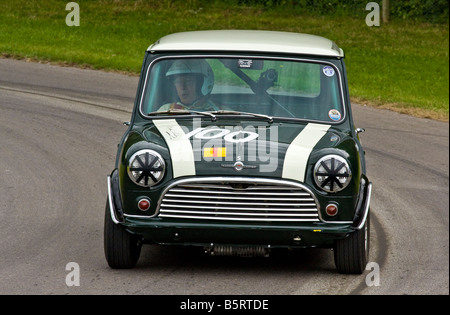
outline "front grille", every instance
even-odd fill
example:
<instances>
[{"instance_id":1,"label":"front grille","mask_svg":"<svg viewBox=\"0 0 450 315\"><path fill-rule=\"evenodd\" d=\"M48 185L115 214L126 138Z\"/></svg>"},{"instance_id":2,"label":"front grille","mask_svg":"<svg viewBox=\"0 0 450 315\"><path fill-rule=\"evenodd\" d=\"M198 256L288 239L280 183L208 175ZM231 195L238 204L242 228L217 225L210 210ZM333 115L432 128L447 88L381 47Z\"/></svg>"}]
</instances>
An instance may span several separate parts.
<instances>
[{"instance_id":1,"label":"front grille","mask_svg":"<svg viewBox=\"0 0 450 315\"><path fill-rule=\"evenodd\" d=\"M234 180L214 182L210 181L183 181L167 190L160 201L159 216L165 218L197 219L214 220L249 221L278 221L315 222L319 221L318 206L315 199L310 192L298 184L292 184L285 181L265 180L242 181Z\"/></svg>"}]
</instances>

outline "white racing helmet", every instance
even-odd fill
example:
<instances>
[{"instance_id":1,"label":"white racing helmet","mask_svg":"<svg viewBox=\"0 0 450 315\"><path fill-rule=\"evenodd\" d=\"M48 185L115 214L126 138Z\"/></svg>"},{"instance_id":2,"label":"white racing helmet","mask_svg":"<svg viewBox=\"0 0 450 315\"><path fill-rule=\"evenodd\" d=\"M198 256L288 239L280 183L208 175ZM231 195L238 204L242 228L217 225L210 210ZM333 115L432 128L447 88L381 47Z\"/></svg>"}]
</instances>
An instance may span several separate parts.
<instances>
[{"instance_id":1,"label":"white racing helmet","mask_svg":"<svg viewBox=\"0 0 450 315\"><path fill-rule=\"evenodd\" d=\"M201 93L205 96L211 93L214 85L214 74L209 64L203 59L181 59L173 62L166 74L167 78L175 75L190 74L200 75L203 79L203 83L201 87Z\"/></svg>"}]
</instances>

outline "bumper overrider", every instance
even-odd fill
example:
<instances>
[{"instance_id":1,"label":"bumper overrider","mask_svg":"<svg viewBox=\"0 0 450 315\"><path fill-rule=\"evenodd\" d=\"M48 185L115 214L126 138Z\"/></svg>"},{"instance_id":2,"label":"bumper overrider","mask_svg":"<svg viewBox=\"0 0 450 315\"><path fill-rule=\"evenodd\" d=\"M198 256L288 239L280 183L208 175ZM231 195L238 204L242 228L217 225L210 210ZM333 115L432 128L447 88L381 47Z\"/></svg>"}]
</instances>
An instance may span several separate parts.
<instances>
[{"instance_id":1,"label":"bumper overrider","mask_svg":"<svg viewBox=\"0 0 450 315\"><path fill-rule=\"evenodd\" d=\"M185 178L174 180L164 189L158 202L156 212L150 215L131 215L126 213L122 206L119 185L119 177L116 169L107 179L109 211L112 221L125 227L127 231L140 237L143 243L151 243L177 245L191 245L211 248L217 244L236 246L261 246L268 248L332 247L335 240L344 239L350 234L363 228L368 218L372 188L372 184L362 176L354 218L348 221L328 221L324 219L316 196L306 185L286 180L239 177L205 177Z\"/></svg>"}]
</instances>

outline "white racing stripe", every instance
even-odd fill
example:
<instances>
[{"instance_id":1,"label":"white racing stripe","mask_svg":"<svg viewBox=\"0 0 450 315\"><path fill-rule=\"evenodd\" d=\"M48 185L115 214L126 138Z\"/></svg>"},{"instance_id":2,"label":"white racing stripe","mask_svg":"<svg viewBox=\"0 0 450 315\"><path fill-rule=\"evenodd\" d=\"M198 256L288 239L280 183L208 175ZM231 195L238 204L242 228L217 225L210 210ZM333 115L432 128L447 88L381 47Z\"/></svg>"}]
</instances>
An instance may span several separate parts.
<instances>
[{"instance_id":1,"label":"white racing stripe","mask_svg":"<svg viewBox=\"0 0 450 315\"><path fill-rule=\"evenodd\" d=\"M153 120L154 124L164 138L168 146L172 162L173 178L184 176L192 176L196 174L195 170L194 155L192 146L190 140L186 137L184 132L175 119L162 119L160 120Z\"/></svg>"},{"instance_id":2,"label":"white racing stripe","mask_svg":"<svg viewBox=\"0 0 450 315\"><path fill-rule=\"evenodd\" d=\"M300 132L287 149L284 161L282 174L282 178L296 180L304 183L307 164L311 152L314 147L327 132L331 125L323 125L310 123Z\"/></svg>"}]
</instances>

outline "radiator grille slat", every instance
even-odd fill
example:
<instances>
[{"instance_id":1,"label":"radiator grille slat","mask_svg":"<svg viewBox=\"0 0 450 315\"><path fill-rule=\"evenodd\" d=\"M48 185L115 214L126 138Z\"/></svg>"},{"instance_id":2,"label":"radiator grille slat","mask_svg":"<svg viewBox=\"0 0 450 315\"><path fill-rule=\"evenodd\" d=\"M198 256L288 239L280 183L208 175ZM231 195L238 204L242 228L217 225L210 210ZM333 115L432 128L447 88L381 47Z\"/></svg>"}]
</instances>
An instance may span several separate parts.
<instances>
[{"instance_id":1,"label":"radiator grille slat","mask_svg":"<svg viewBox=\"0 0 450 315\"><path fill-rule=\"evenodd\" d=\"M262 221L315 222L319 221L318 206L314 197L308 191L297 186L283 184L279 185L254 182L233 182L216 183L206 182L199 182L185 183L173 186L163 196L159 206L159 217L166 218L213 220L244 221Z\"/></svg>"}]
</instances>

